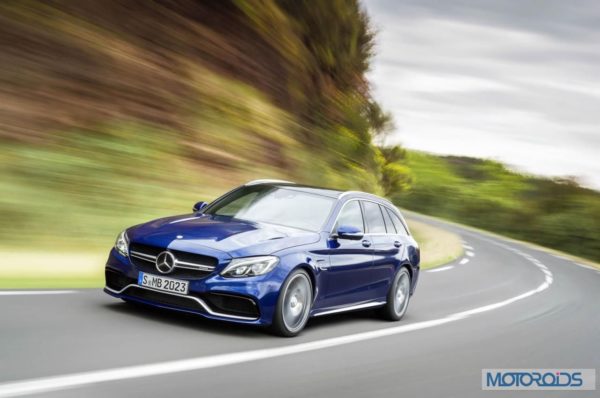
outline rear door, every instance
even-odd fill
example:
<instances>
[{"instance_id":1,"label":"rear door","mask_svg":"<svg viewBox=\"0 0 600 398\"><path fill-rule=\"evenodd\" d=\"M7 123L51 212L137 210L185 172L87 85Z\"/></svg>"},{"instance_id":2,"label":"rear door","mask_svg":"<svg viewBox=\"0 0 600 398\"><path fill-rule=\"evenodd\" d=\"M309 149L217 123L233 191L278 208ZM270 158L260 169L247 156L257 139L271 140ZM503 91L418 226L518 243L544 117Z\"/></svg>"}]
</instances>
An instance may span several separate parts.
<instances>
[{"instance_id":1,"label":"rear door","mask_svg":"<svg viewBox=\"0 0 600 398\"><path fill-rule=\"evenodd\" d=\"M414 239L410 234L405 222L392 210L388 208L387 211L397 231L396 239L396 245L400 244L400 250L399 257L409 262L414 268L420 263L420 251L418 245ZM419 268L413 269L413 287L418 277Z\"/></svg>"},{"instance_id":2,"label":"rear door","mask_svg":"<svg viewBox=\"0 0 600 398\"><path fill-rule=\"evenodd\" d=\"M375 202L369 201L362 202L367 228L367 233L364 237L371 242L373 250L373 264L369 272L365 277L368 281L368 285L371 299L385 298L388 290L390 281L394 274L396 260L396 256L398 249L395 245L395 239L393 225L388 218L389 227L386 223L386 219L389 217L384 207Z\"/></svg>"}]
</instances>

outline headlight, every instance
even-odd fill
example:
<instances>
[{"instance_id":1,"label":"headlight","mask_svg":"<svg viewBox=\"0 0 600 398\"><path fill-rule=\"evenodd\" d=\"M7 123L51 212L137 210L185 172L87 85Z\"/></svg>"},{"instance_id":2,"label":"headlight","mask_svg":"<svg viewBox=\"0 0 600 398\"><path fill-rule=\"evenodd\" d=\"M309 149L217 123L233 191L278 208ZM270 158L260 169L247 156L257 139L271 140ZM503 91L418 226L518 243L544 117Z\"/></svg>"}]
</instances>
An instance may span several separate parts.
<instances>
[{"instance_id":1,"label":"headlight","mask_svg":"<svg viewBox=\"0 0 600 398\"><path fill-rule=\"evenodd\" d=\"M115 243L115 248L118 252L124 256L128 257L128 250L129 240L127 236L126 231L124 231L119 234Z\"/></svg>"},{"instance_id":2,"label":"headlight","mask_svg":"<svg viewBox=\"0 0 600 398\"><path fill-rule=\"evenodd\" d=\"M262 275L271 271L279 262L279 258L274 256L260 256L258 257L235 258L231 262L220 274L226 277L246 277Z\"/></svg>"}]
</instances>

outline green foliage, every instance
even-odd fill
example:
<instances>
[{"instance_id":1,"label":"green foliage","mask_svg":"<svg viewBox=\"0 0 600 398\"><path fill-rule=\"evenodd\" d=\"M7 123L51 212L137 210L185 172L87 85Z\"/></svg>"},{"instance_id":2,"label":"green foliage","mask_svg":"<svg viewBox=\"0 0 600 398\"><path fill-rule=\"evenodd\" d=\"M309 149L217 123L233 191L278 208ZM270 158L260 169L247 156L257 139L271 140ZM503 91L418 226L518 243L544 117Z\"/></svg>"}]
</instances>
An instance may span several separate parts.
<instances>
[{"instance_id":1,"label":"green foliage","mask_svg":"<svg viewBox=\"0 0 600 398\"><path fill-rule=\"evenodd\" d=\"M309 63L316 96L330 85L340 92L344 93L359 90L367 91L364 75L369 66L369 61L373 53L373 41L374 35L369 26L367 14L360 7L357 1L351 0L334 0L319 2L304 0L279 0L278 3L291 20L299 37L306 47L310 56Z\"/></svg>"},{"instance_id":2,"label":"green foliage","mask_svg":"<svg viewBox=\"0 0 600 398\"><path fill-rule=\"evenodd\" d=\"M380 181L384 195L388 197L392 197L400 195L409 190L413 181L413 176L411 170L405 165L406 150L398 146L392 146L390 147L384 147L380 148L381 167L381 176Z\"/></svg>"},{"instance_id":3,"label":"green foliage","mask_svg":"<svg viewBox=\"0 0 600 398\"><path fill-rule=\"evenodd\" d=\"M410 169L407 167L398 163L387 163L382 168L382 172L381 183L385 196L398 195L399 193L408 191L412 183L412 178Z\"/></svg>"},{"instance_id":4,"label":"green foliage","mask_svg":"<svg viewBox=\"0 0 600 398\"><path fill-rule=\"evenodd\" d=\"M397 204L413 210L442 217L568 252L600 261L600 216L600 193L580 187L572 181L561 179L552 180L526 176L507 170L502 164L488 160L459 157L444 157L409 151L404 162L411 170L414 176L414 182L410 190L403 194L393 194L392 198Z\"/></svg>"},{"instance_id":5,"label":"green foliage","mask_svg":"<svg viewBox=\"0 0 600 398\"><path fill-rule=\"evenodd\" d=\"M0 5L0 35L11 38L3 44L6 56L0 66L0 98L10 106L0 113L0 178L0 215L1 219L0 238L9 247L34 243L39 248L106 248L122 227L169 214L188 212L194 201L208 200L239 183L256 178L282 178L310 184L381 193L382 155L372 142L372 134L389 127L390 119L372 98L365 78L373 48L373 34L366 15L356 0L339 0L320 2L282 0L202 2L140 2L134 8L124 2L97 3L60 1L50 3L12 2ZM395 166L385 172L393 186L403 183L394 178Z\"/></svg>"}]
</instances>

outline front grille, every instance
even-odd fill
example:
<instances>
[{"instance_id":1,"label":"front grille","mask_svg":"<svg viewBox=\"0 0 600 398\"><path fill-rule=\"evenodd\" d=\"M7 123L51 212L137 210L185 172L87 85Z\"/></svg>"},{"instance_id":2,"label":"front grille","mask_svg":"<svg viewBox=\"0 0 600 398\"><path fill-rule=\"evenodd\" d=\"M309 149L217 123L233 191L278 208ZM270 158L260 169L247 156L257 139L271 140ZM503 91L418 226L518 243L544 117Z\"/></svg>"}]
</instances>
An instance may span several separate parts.
<instances>
[{"instance_id":1,"label":"front grille","mask_svg":"<svg viewBox=\"0 0 600 398\"><path fill-rule=\"evenodd\" d=\"M167 276L177 277L187 279L201 278L211 273L215 268L218 263L218 259L214 257L153 246L133 242L130 245L130 257L133 264L140 270L144 272L156 273L158 272L155 265L156 257L162 252L166 250L173 254L176 259L175 267Z\"/></svg>"},{"instance_id":2,"label":"front grille","mask_svg":"<svg viewBox=\"0 0 600 398\"><path fill-rule=\"evenodd\" d=\"M234 295L217 293L209 293L202 296L206 300L212 309L218 312L231 315L243 316L253 318L258 318L259 314L258 307L252 299L246 297Z\"/></svg>"},{"instance_id":3,"label":"front grille","mask_svg":"<svg viewBox=\"0 0 600 398\"><path fill-rule=\"evenodd\" d=\"M166 277L170 277L184 279L195 279L202 278L210 274L212 271L195 270L179 268L175 268L170 272L163 275ZM161 273L157 270L154 262L148 262L140 259L136 259L132 257L132 261L138 270L149 273L157 275L161 275Z\"/></svg>"},{"instance_id":4,"label":"front grille","mask_svg":"<svg viewBox=\"0 0 600 398\"><path fill-rule=\"evenodd\" d=\"M135 284L137 281L133 278L131 278L122 273L118 271L106 268L105 273L106 286L111 289L119 291L129 284Z\"/></svg>"},{"instance_id":5,"label":"front grille","mask_svg":"<svg viewBox=\"0 0 600 398\"><path fill-rule=\"evenodd\" d=\"M125 293L131 297L137 298L159 304L200 312L205 312L201 304L191 299L166 293L139 288L129 288Z\"/></svg>"}]
</instances>

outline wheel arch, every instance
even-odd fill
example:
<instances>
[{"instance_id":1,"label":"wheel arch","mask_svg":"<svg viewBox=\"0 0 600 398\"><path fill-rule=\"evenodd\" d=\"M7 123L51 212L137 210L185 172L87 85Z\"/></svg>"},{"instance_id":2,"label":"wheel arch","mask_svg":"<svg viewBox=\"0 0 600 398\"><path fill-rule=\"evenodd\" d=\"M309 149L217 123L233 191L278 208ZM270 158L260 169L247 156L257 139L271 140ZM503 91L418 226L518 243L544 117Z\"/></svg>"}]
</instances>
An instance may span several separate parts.
<instances>
[{"instance_id":1,"label":"wheel arch","mask_svg":"<svg viewBox=\"0 0 600 398\"><path fill-rule=\"evenodd\" d=\"M402 268L406 268L408 271L411 279L411 283L412 283L413 277L413 272L414 272L412 268L411 264L408 263L404 263L400 265L397 272L399 272Z\"/></svg>"},{"instance_id":2,"label":"wheel arch","mask_svg":"<svg viewBox=\"0 0 600 398\"><path fill-rule=\"evenodd\" d=\"M305 271L308 275L311 283L311 288L313 296L313 303L315 302L317 290L316 277L314 270L310 265L305 263L302 263L300 264L294 268L290 274L296 270L301 270Z\"/></svg>"}]
</instances>

